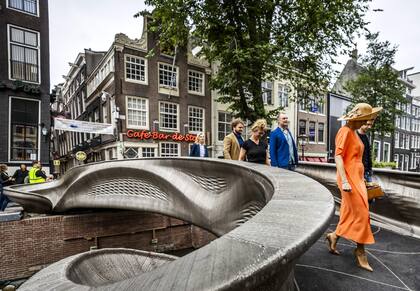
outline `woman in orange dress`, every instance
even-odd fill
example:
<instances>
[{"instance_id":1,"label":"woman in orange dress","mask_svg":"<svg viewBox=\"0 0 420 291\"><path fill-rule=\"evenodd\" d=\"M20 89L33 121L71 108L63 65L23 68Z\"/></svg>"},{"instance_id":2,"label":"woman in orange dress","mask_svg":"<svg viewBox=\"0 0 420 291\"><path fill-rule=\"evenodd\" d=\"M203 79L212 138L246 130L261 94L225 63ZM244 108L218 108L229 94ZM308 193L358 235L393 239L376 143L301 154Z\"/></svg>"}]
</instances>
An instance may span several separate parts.
<instances>
[{"instance_id":1,"label":"woman in orange dress","mask_svg":"<svg viewBox=\"0 0 420 291\"><path fill-rule=\"evenodd\" d=\"M357 243L357 247L354 252L359 267L369 271L373 271L368 262L364 247L365 244L374 244L374 238L371 230L369 214L369 206L367 196L367 192L364 179L364 168L362 160L364 146L356 131L369 120L373 121L382 108L372 108L369 104L363 103L359 103L348 113L338 120L346 120L347 124L340 129L336 137L336 147L335 158L337 170L337 183L341 193L341 205L339 222L335 231L331 233L327 234L326 238L330 252L333 254L340 255L336 248L337 240L341 237L351 240Z\"/></svg>"}]
</instances>

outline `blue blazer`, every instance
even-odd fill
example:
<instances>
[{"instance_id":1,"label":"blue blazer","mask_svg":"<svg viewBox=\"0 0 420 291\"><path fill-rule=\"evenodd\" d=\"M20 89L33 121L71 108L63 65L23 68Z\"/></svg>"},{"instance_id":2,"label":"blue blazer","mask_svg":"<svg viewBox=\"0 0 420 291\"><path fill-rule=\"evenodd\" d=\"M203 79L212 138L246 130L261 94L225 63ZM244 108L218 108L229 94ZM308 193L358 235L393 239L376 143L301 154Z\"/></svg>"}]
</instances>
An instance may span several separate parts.
<instances>
[{"instance_id":1,"label":"blue blazer","mask_svg":"<svg viewBox=\"0 0 420 291\"><path fill-rule=\"evenodd\" d=\"M271 166L285 168L287 169L289 165L290 156L288 144L286 138L283 133L279 127L270 133L270 152ZM296 146L295 142L293 138L290 133L291 138L292 137L294 156L295 164L298 164L298 155Z\"/></svg>"},{"instance_id":2,"label":"blue blazer","mask_svg":"<svg viewBox=\"0 0 420 291\"><path fill-rule=\"evenodd\" d=\"M192 157L200 157L200 148L199 144L194 143L191 148L190 155ZM206 157L210 156L208 154L208 150L206 145L204 145L205 151L205 157Z\"/></svg>"}]
</instances>

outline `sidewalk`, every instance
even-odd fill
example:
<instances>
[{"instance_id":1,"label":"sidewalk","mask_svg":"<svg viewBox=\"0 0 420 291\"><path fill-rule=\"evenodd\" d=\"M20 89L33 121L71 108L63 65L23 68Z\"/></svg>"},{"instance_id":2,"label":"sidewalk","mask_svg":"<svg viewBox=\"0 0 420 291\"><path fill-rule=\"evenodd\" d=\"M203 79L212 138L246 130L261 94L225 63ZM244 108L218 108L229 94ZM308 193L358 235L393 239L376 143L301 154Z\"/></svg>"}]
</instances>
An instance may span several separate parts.
<instances>
[{"instance_id":1,"label":"sidewalk","mask_svg":"<svg viewBox=\"0 0 420 291\"><path fill-rule=\"evenodd\" d=\"M355 247L354 243L345 239L340 238L337 248L341 253L340 257L329 253L323 236L298 260L295 272L296 282L298 286L295 290L302 291L316 290L329 291L338 291L342 290L361 291L369 291L420 290L420 240L415 238L398 234L373 225L372 230L375 237L376 243L372 245L366 246L369 262L374 270L373 274L357 267L353 253ZM335 227L339 218L335 216L327 232L332 231Z\"/></svg>"}]
</instances>

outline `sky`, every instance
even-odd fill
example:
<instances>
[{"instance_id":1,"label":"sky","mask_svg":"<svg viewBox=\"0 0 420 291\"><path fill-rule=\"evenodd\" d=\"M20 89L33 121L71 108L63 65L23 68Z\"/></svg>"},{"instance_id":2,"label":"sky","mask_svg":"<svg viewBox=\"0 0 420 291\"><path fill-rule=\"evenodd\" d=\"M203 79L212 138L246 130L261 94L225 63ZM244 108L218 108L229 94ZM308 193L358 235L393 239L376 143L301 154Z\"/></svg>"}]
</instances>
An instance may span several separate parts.
<instances>
[{"instance_id":1,"label":"sky","mask_svg":"<svg viewBox=\"0 0 420 291\"><path fill-rule=\"evenodd\" d=\"M124 33L131 38L140 38L142 30L142 18L133 18L134 14L146 8L143 0L137 0L52 0L49 4L50 38L50 53L51 89L55 85L64 81L61 75L66 75L70 69L68 62L74 62L79 52L83 52L85 48L101 51L107 51L112 43L116 33ZM368 28L373 32L380 31L380 40L387 40L398 47L396 58L395 68L400 69L415 67L411 72L420 72L420 19L418 15L420 0L372 0L371 9L366 16L366 20L370 22ZM363 54L366 48L366 42L360 38L357 42L359 54ZM338 60L344 64L347 60L348 56L343 56ZM373 12L372 9L383 9L383 12Z\"/></svg>"}]
</instances>

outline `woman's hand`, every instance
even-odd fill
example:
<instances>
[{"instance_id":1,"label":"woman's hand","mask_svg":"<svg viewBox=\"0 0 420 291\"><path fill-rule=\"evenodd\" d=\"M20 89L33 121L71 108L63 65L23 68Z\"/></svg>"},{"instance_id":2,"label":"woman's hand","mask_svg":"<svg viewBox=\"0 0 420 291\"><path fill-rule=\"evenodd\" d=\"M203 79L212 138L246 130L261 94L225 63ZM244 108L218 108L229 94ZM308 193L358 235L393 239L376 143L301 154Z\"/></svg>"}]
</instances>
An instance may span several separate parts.
<instances>
[{"instance_id":1,"label":"woman's hand","mask_svg":"<svg viewBox=\"0 0 420 291\"><path fill-rule=\"evenodd\" d=\"M351 185L346 181L345 180L342 184L342 188L344 192L351 192L352 190Z\"/></svg>"}]
</instances>

